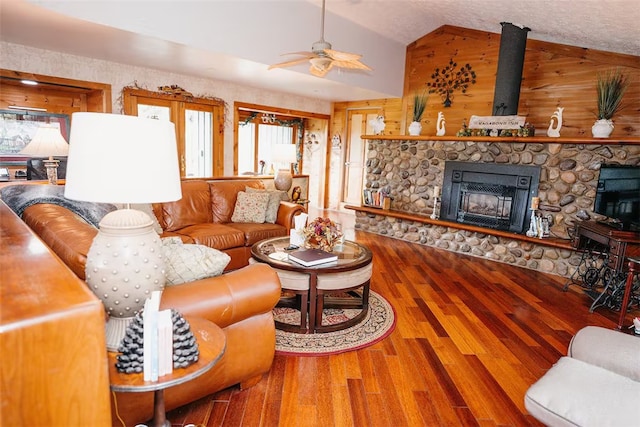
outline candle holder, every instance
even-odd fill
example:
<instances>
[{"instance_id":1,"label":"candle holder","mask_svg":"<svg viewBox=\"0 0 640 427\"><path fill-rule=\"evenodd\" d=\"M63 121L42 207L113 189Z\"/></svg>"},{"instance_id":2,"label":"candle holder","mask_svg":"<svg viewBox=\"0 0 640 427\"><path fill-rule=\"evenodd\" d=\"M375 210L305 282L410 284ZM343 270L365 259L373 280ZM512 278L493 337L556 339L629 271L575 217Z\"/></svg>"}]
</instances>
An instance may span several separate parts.
<instances>
[{"instance_id":1,"label":"candle holder","mask_svg":"<svg viewBox=\"0 0 640 427\"><path fill-rule=\"evenodd\" d=\"M530 226L526 233L526 236L530 237L534 237L538 236L538 228L537 213L536 209L530 208L531 212Z\"/></svg>"},{"instance_id":2,"label":"candle holder","mask_svg":"<svg viewBox=\"0 0 640 427\"><path fill-rule=\"evenodd\" d=\"M441 201L440 197L434 197L434 204L432 213L430 217L431 219L436 220L434 219L439 219L440 213L440 207Z\"/></svg>"}]
</instances>

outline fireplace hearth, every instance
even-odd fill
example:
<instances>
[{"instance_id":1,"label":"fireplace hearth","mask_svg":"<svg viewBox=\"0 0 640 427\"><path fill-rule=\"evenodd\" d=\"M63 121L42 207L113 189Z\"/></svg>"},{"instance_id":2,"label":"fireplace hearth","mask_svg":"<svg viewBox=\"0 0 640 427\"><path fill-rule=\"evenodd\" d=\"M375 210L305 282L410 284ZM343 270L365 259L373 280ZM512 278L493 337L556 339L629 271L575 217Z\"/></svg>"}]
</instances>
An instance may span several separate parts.
<instances>
[{"instance_id":1,"label":"fireplace hearth","mask_svg":"<svg viewBox=\"0 0 640 427\"><path fill-rule=\"evenodd\" d=\"M461 162L450 161L445 163L440 218L445 220L523 234L528 226L531 218L531 198L537 195L540 175L540 167L535 166Z\"/></svg>"}]
</instances>

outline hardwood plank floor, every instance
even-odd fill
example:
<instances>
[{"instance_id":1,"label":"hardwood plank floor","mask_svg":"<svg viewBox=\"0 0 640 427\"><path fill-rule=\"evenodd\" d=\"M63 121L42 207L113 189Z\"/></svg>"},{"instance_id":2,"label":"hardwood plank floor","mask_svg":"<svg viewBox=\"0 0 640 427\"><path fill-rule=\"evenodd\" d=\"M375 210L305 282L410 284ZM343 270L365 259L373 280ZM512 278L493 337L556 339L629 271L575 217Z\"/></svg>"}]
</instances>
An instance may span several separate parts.
<instances>
[{"instance_id":1,"label":"hardwood plank floor","mask_svg":"<svg viewBox=\"0 0 640 427\"><path fill-rule=\"evenodd\" d=\"M388 338L368 348L344 354L320 357L275 356L272 368L259 384L244 391L234 386L167 414L172 426L310 426L536 426L541 425L526 413L523 401L525 390L563 355L573 334L587 324L615 328L617 314L603 308L589 314L590 299L574 286L562 293L564 278L358 231L355 240L370 247L374 255L374 269L371 288L389 300L396 310L398 326ZM628 313L628 321L638 314L637 310Z\"/></svg>"}]
</instances>

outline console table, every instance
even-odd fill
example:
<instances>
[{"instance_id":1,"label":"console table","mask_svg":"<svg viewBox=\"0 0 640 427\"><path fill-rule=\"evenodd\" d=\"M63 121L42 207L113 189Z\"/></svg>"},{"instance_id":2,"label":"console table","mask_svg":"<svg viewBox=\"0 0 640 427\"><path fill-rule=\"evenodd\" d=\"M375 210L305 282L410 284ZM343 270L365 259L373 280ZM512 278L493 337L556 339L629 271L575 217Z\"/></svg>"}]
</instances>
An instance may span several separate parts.
<instances>
[{"instance_id":1,"label":"console table","mask_svg":"<svg viewBox=\"0 0 640 427\"><path fill-rule=\"evenodd\" d=\"M591 312L600 306L614 300L623 299L628 303L628 294L625 298L621 298L625 292L625 269L628 264L624 261L629 257L640 257L640 233L632 231L622 231L610 226L593 221L584 221L577 224L573 245L575 249L586 253L594 251L594 243L596 247L596 256L603 257L603 264L604 290L598 294L592 294L594 301L590 308ZM599 277L594 277L589 279L585 286L593 286ZM621 307L621 323L626 312L626 307ZM565 291L570 283L571 279L565 286ZM581 267L577 266L576 271Z\"/></svg>"}]
</instances>

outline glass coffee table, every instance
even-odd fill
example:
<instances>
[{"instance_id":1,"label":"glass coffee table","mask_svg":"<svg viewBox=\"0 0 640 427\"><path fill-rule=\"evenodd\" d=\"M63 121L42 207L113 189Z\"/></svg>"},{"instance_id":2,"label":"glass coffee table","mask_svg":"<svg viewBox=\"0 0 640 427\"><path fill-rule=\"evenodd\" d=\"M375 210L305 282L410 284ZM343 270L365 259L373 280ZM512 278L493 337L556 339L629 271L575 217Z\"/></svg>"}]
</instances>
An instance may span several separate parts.
<instances>
[{"instance_id":1,"label":"glass coffee table","mask_svg":"<svg viewBox=\"0 0 640 427\"><path fill-rule=\"evenodd\" d=\"M260 241L252 246L251 253L254 260L268 264L278 272L283 290L293 292L295 297L283 296L277 305L281 307L291 307L301 310L301 321L299 325L276 322L276 328L291 332L306 333L327 332L344 329L359 323L367 315L372 265L372 252L365 246L352 241L347 241L335 247L332 253L338 256L338 261L307 267L288 259L289 237L278 237ZM323 309L330 308L357 309L362 310L356 316L342 322L323 325Z\"/></svg>"}]
</instances>

